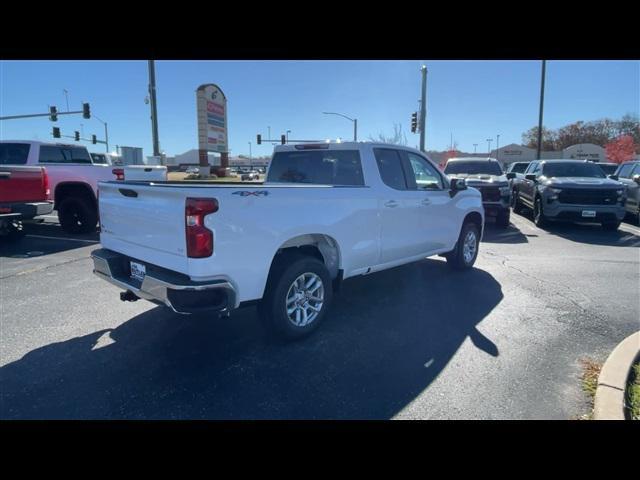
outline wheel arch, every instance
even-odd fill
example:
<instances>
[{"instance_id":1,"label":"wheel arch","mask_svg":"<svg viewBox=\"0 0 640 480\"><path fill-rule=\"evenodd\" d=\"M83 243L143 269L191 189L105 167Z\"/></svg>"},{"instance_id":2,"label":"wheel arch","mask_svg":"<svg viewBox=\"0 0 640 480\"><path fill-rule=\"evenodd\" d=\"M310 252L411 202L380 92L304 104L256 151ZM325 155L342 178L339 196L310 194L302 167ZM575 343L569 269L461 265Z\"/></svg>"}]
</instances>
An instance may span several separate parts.
<instances>
[{"instance_id":1,"label":"wheel arch","mask_svg":"<svg viewBox=\"0 0 640 480\"><path fill-rule=\"evenodd\" d=\"M316 233L311 234L304 234L293 237L283 242L277 250L273 257L270 268L270 272L273 270L273 266L283 254L290 253L297 253L316 258L324 263L328 270L332 279L336 279L339 276L341 263L341 256L338 242L331 235Z\"/></svg>"},{"instance_id":2,"label":"wheel arch","mask_svg":"<svg viewBox=\"0 0 640 480\"><path fill-rule=\"evenodd\" d=\"M73 196L83 196L90 199L94 208L97 208L97 200L93 191L93 190L89 184L82 182L60 182L56 187L54 193L54 209L58 209L60 203L66 198Z\"/></svg>"}]
</instances>

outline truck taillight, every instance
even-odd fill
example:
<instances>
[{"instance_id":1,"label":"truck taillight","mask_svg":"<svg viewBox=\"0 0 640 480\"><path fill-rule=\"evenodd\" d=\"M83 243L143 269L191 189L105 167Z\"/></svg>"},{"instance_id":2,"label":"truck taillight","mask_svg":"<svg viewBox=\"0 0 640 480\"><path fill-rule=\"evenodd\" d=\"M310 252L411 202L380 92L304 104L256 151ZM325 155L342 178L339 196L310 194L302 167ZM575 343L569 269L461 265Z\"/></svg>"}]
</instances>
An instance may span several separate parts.
<instances>
[{"instance_id":1,"label":"truck taillight","mask_svg":"<svg viewBox=\"0 0 640 480\"><path fill-rule=\"evenodd\" d=\"M46 199L49 200L50 198L50 187L49 178L46 169L43 169L43 178L42 176L43 189L45 193Z\"/></svg>"},{"instance_id":2,"label":"truck taillight","mask_svg":"<svg viewBox=\"0 0 640 480\"><path fill-rule=\"evenodd\" d=\"M219 207L218 202L215 198L187 198L185 206L185 224L187 251L187 256L191 258L204 258L212 255L214 245L213 232L204 226L205 215L217 212Z\"/></svg>"},{"instance_id":3,"label":"truck taillight","mask_svg":"<svg viewBox=\"0 0 640 480\"><path fill-rule=\"evenodd\" d=\"M118 168L112 170L112 173L116 176L116 180L123 181L124 181L124 169Z\"/></svg>"}]
</instances>

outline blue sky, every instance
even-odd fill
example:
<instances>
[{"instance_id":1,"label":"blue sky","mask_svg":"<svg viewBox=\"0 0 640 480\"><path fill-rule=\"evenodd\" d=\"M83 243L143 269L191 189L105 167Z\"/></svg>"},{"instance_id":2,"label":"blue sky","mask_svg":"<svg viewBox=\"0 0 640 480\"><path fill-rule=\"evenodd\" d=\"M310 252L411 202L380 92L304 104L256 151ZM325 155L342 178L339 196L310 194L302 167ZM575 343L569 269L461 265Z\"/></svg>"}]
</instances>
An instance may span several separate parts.
<instances>
[{"instance_id":1,"label":"blue sky","mask_svg":"<svg viewBox=\"0 0 640 480\"><path fill-rule=\"evenodd\" d=\"M291 129L291 139L352 138L352 123L340 117L322 115L322 111L336 111L358 119L359 140L382 133L392 134L394 122L401 124L410 146L418 146L419 136L410 133L410 116L418 107L421 61L156 61L156 75L160 145L169 156L197 147L196 105L195 90L201 83L217 83L228 98L229 142L232 156L249 153L248 142L252 142L252 156L271 154L271 145L256 146L255 135L260 132L266 138L268 125L274 138ZM478 143L478 152L487 150L487 139L500 134L500 145L520 142L523 131L537 124L540 81L540 61L425 61L428 68L426 146L428 150L443 150L449 147L451 133L461 150L473 152L473 143ZM142 146L146 155L153 154L149 108L144 102L148 85L147 61L0 61L0 116L46 112L49 105L56 105L59 111L67 110L63 89L68 89L70 110L79 110L81 101L90 101L92 113L108 122L111 151L117 145ZM544 126L556 128L578 120L588 121L605 117L614 118L640 111L640 61L547 61ZM0 139L51 139L52 122L45 118L0 121ZM95 119L85 120L78 116L61 116L56 124L64 134L72 135L83 124L85 138L94 133L103 138L104 127ZM105 146L88 144L90 151L103 151Z\"/></svg>"}]
</instances>

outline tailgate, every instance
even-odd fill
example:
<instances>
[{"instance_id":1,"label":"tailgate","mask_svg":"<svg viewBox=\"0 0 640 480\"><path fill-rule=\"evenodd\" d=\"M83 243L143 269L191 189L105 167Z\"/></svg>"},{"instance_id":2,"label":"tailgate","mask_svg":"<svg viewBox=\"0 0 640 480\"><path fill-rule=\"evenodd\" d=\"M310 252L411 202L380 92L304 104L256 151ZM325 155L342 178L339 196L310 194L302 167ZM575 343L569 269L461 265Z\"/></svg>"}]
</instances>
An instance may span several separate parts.
<instances>
[{"instance_id":1,"label":"tailgate","mask_svg":"<svg viewBox=\"0 0 640 480\"><path fill-rule=\"evenodd\" d=\"M183 273L188 273L188 259L186 255L185 224L185 199L187 195L184 189L141 184L113 183L101 183L99 185L99 203L101 242L104 247L137 259L158 265Z\"/></svg>"},{"instance_id":2,"label":"tailgate","mask_svg":"<svg viewBox=\"0 0 640 480\"><path fill-rule=\"evenodd\" d=\"M44 181L44 168L40 167L17 167L19 166L3 167L0 166L0 202L5 203L18 203L42 201L47 200Z\"/></svg>"}]
</instances>

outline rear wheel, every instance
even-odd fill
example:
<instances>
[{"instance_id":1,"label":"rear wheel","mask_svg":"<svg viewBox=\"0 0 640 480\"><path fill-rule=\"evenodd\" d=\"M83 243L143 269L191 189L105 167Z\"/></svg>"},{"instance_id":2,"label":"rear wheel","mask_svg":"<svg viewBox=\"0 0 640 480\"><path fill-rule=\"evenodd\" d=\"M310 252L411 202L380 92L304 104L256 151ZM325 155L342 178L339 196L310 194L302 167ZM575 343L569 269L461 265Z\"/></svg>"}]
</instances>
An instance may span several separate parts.
<instances>
[{"instance_id":1,"label":"rear wheel","mask_svg":"<svg viewBox=\"0 0 640 480\"><path fill-rule=\"evenodd\" d=\"M509 226L510 222L510 212L511 211L507 210L498 214L496 218L496 225L502 228L506 228Z\"/></svg>"},{"instance_id":2,"label":"rear wheel","mask_svg":"<svg viewBox=\"0 0 640 480\"><path fill-rule=\"evenodd\" d=\"M621 223L620 221L615 221L613 222L602 222L601 227L602 225L603 230L608 231L617 231Z\"/></svg>"},{"instance_id":3,"label":"rear wheel","mask_svg":"<svg viewBox=\"0 0 640 480\"><path fill-rule=\"evenodd\" d=\"M471 222L467 222L463 226L460 233L459 238L453 251L446 255L447 264L452 268L456 270L464 270L472 267L477 257L479 248L480 236L480 231L477 225Z\"/></svg>"},{"instance_id":4,"label":"rear wheel","mask_svg":"<svg viewBox=\"0 0 640 480\"><path fill-rule=\"evenodd\" d=\"M270 277L265 294L258 311L272 332L282 339L293 340L302 338L310 334L317 328L324 318L332 299L332 285L329 272L323 262L315 258L296 254L282 256L278 261Z\"/></svg>"},{"instance_id":5,"label":"rear wheel","mask_svg":"<svg viewBox=\"0 0 640 480\"><path fill-rule=\"evenodd\" d=\"M89 233L95 231L97 225L98 217L96 209L91 203L89 199L82 197L68 197L61 202L58 208L58 215L60 223L64 231L72 234Z\"/></svg>"},{"instance_id":6,"label":"rear wheel","mask_svg":"<svg viewBox=\"0 0 640 480\"><path fill-rule=\"evenodd\" d=\"M523 208L521 202L520 204L519 196L517 190L514 189L512 193L511 202L511 206L513 210L513 212L517 214L521 214Z\"/></svg>"}]
</instances>

